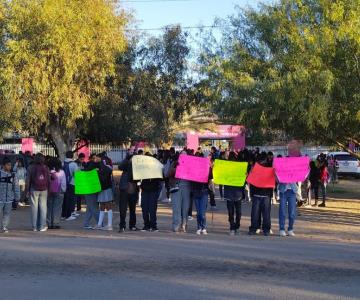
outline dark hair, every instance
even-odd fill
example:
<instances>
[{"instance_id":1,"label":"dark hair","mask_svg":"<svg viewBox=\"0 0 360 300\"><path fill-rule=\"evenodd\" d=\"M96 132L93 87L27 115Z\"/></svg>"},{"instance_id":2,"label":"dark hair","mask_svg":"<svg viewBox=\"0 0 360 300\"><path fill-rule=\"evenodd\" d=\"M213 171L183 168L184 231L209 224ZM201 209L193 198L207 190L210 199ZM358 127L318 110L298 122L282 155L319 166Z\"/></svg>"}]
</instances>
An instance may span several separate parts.
<instances>
[{"instance_id":1,"label":"dark hair","mask_svg":"<svg viewBox=\"0 0 360 300\"><path fill-rule=\"evenodd\" d=\"M5 156L3 159L2 164L5 165L9 163L12 163L10 159L11 158L9 158Z\"/></svg>"},{"instance_id":2,"label":"dark hair","mask_svg":"<svg viewBox=\"0 0 360 300\"><path fill-rule=\"evenodd\" d=\"M56 170L54 171L58 172L62 169L62 165L61 161L57 158L52 158L49 160L49 164L48 166L50 170Z\"/></svg>"},{"instance_id":3,"label":"dark hair","mask_svg":"<svg viewBox=\"0 0 360 300\"><path fill-rule=\"evenodd\" d=\"M141 149L139 149L137 153L139 155L141 155L145 152Z\"/></svg>"},{"instance_id":4,"label":"dark hair","mask_svg":"<svg viewBox=\"0 0 360 300\"><path fill-rule=\"evenodd\" d=\"M85 158L85 154L84 153L80 153L78 156L79 159Z\"/></svg>"},{"instance_id":5,"label":"dark hair","mask_svg":"<svg viewBox=\"0 0 360 300\"><path fill-rule=\"evenodd\" d=\"M73 151L67 151L65 156L67 157L65 158L71 159L75 156L74 155Z\"/></svg>"},{"instance_id":6,"label":"dark hair","mask_svg":"<svg viewBox=\"0 0 360 300\"><path fill-rule=\"evenodd\" d=\"M34 163L37 164L44 164L45 162L45 158L43 154L41 153L37 153L34 158Z\"/></svg>"}]
</instances>

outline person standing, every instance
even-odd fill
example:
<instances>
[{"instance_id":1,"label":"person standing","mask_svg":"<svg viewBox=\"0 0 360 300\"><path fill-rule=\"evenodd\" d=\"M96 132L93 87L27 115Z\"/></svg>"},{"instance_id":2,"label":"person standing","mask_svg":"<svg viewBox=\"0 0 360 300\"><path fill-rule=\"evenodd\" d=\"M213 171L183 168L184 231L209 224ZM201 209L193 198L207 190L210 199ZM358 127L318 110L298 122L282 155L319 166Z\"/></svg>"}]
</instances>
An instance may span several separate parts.
<instances>
[{"instance_id":1,"label":"person standing","mask_svg":"<svg viewBox=\"0 0 360 300\"><path fill-rule=\"evenodd\" d=\"M49 161L50 177L50 185L48 197L47 202L47 224L49 229L60 229L60 222L62 206L63 204L64 194L66 191L66 177L65 173L62 169L61 161L57 158L54 158Z\"/></svg>"},{"instance_id":2,"label":"person standing","mask_svg":"<svg viewBox=\"0 0 360 300\"><path fill-rule=\"evenodd\" d=\"M294 226L296 215L296 196L298 188L297 183L288 183L290 184L279 183L278 190L280 195L279 218L279 234L282 238L287 235L285 230L286 212L286 206L288 210L288 236L295 236L294 230Z\"/></svg>"},{"instance_id":3,"label":"person standing","mask_svg":"<svg viewBox=\"0 0 360 300\"><path fill-rule=\"evenodd\" d=\"M26 168L25 168L23 159L18 159L14 167L14 172L15 172L19 182L20 192L20 197L19 206L25 206L26 202L25 187L26 178L27 174Z\"/></svg>"},{"instance_id":4,"label":"person standing","mask_svg":"<svg viewBox=\"0 0 360 300\"><path fill-rule=\"evenodd\" d=\"M232 235L239 234L240 223L241 217L241 200L244 189L244 187L237 187L224 185L224 197L227 202L228 217L230 228L229 234ZM235 152L231 151L229 154L228 159L230 161L237 161L237 157Z\"/></svg>"},{"instance_id":5,"label":"person standing","mask_svg":"<svg viewBox=\"0 0 360 300\"><path fill-rule=\"evenodd\" d=\"M77 163L73 159L74 153L71 151L66 152L66 157L63 165L63 169L65 173L67 186L66 191L64 198L62 212L62 217L68 221L75 220L78 215L75 211L76 202L75 193L74 173L79 169Z\"/></svg>"},{"instance_id":6,"label":"person standing","mask_svg":"<svg viewBox=\"0 0 360 300\"><path fill-rule=\"evenodd\" d=\"M0 171L0 215L2 215L1 224L1 228L4 233L9 233L8 227L10 222L10 216L12 208L12 203L20 201L20 189L18 179L15 173L11 173L12 167L11 161L9 158L5 157L2 164L2 168Z\"/></svg>"},{"instance_id":7,"label":"person standing","mask_svg":"<svg viewBox=\"0 0 360 300\"><path fill-rule=\"evenodd\" d=\"M144 224L142 231L149 231L158 232L157 221L157 201L159 197L162 179L146 179L141 181L141 202L142 212ZM146 155L151 156L150 152L145 154Z\"/></svg>"},{"instance_id":8,"label":"person standing","mask_svg":"<svg viewBox=\"0 0 360 300\"><path fill-rule=\"evenodd\" d=\"M112 204L114 197L113 192L112 171L112 167L107 164L105 160L100 161L99 173L99 177L101 186L101 192L97 196L97 201L100 205L100 210L98 222L96 229L103 230L107 230L112 231L113 229L112 222L113 224L113 217ZM106 211L108 216L108 226L103 226Z\"/></svg>"},{"instance_id":9,"label":"person standing","mask_svg":"<svg viewBox=\"0 0 360 300\"><path fill-rule=\"evenodd\" d=\"M120 164L118 169L122 171L122 173L119 184L119 188L120 192L119 197L119 208L120 216L119 233L126 231L126 219L127 209L129 209L129 230L133 231L137 231L138 229L136 226L136 206L138 198L138 190L137 185L135 181L133 181L132 169L132 165L131 161L132 155L129 154Z\"/></svg>"},{"instance_id":10,"label":"person standing","mask_svg":"<svg viewBox=\"0 0 360 300\"><path fill-rule=\"evenodd\" d=\"M86 164L85 159L86 158L84 153L79 153L78 156L77 160L75 161L78 167L78 170L84 170ZM75 195L76 209L76 210L75 214L78 215L81 211L81 207L83 196L81 195Z\"/></svg>"},{"instance_id":11,"label":"person standing","mask_svg":"<svg viewBox=\"0 0 360 300\"><path fill-rule=\"evenodd\" d=\"M32 227L33 231L47 231L48 227L46 226L47 208L47 202L48 192L50 185L50 173L49 169L45 164L45 157L40 153L35 155L34 163L29 167L28 174L26 182L26 194L31 196L30 197Z\"/></svg>"},{"instance_id":12,"label":"person standing","mask_svg":"<svg viewBox=\"0 0 360 300\"><path fill-rule=\"evenodd\" d=\"M96 224L98 224L99 218L99 205L97 201L98 193L93 193L95 194L90 194L84 195L86 206L86 211L84 219L84 229L94 229L94 228L91 224L92 219L94 220ZM90 154L89 162L85 165L84 170L85 171L99 170L100 168L100 157L94 154L92 154L91 156Z\"/></svg>"},{"instance_id":13,"label":"person standing","mask_svg":"<svg viewBox=\"0 0 360 300\"><path fill-rule=\"evenodd\" d=\"M308 202L310 206L311 204L311 194L313 191L314 195L315 201L314 207L318 205L319 192L320 178L320 169L318 168L317 167L314 161L311 161L310 164L309 185L310 184L308 191Z\"/></svg>"},{"instance_id":14,"label":"person standing","mask_svg":"<svg viewBox=\"0 0 360 300\"><path fill-rule=\"evenodd\" d=\"M206 213L208 200L208 183L203 183L193 182L192 184L192 188L193 198L197 212L197 229L196 234L199 235L204 234L202 235L207 235ZM197 152L194 156L203 157L203 153ZM209 173L209 179L211 178L210 171Z\"/></svg>"}]
</instances>

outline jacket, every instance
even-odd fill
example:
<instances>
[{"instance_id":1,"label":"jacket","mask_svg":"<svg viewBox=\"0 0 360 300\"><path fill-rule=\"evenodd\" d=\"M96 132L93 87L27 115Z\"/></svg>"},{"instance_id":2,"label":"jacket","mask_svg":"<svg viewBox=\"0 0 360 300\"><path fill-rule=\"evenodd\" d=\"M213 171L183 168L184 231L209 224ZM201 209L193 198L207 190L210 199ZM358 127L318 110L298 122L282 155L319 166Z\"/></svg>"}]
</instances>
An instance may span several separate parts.
<instances>
[{"instance_id":1,"label":"jacket","mask_svg":"<svg viewBox=\"0 0 360 300\"><path fill-rule=\"evenodd\" d=\"M285 193L287 189L287 186L289 186L292 191L296 194L298 190L298 185L295 183L288 184L280 183L278 185L278 191L281 193Z\"/></svg>"},{"instance_id":2,"label":"jacket","mask_svg":"<svg viewBox=\"0 0 360 300\"><path fill-rule=\"evenodd\" d=\"M13 173L5 172L4 170L0 170L0 202L3 203L12 203L15 199L15 201L19 201L20 199L20 189L18 179L15 173Z\"/></svg>"}]
</instances>

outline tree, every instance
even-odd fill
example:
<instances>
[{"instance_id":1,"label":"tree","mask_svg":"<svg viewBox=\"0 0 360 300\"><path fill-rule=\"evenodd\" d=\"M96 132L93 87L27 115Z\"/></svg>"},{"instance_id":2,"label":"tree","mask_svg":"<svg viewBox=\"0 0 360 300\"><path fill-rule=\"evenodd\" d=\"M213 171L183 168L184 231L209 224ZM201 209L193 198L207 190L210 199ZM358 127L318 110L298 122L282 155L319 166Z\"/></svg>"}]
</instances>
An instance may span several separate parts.
<instances>
[{"instance_id":1,"label":"tree","mask_svg":"<svg viewBox=\"0 0 360 300\"><path fill-rule=\"evenodd\" d=\"M46 134L53 140L61 156L72 147L79 131L92 116L91 106L104 96L106 78L114 73L115 57L117 53L124 51L127 43L122 29L126 23L126 17L122 14L116 14L116 1L110 0L16 0L4 1L2 29L4 33L2 37L3 43L0 54L0 81L2 85L1 106L6 105L6 109L10 109L9 102L16 111L11 112L14 121L21 119L22 127L34 134ZM17 126L16 121L12 126Z\"/></svg>"},{"instance_id":2,"label":"tree","mask_svg":"<svg viewBox=\"0 0 360 300\"><path fill-rule=\"evenodd\" d=\"M100 141L107 141L128 142L133 140L150 142L158 146L169 143L175 135L178 124L182 122L184 117L198 102L198 95L192 79L189 75L189 59L190 49L187 43L187 33L182 31L180 26L166 27L160 37L153 37L140 41L135 39L130 43L126 53L119 55L117 60L116 73L113 77L109 78L107 86L108 92L104 100L96 105L94 109L96 122L90 124L88 134Z\"/></svg>"},{"instance_id":3,"label":"tree","mask_svg":"<svg viewBox=\"0 0 360 300\"><path fill-rule=\"evenodd\" d=\"M360 132L360 64L360 1L344 0L331 1L315 0L282 0L272 5L263 5L258 11L252 10L242 11L226 20L222 21L225 28L223 39L216 51L204 52L201 58L204 67L203 71L206 78L203 83L209 92L211 101L222 118L244 123L249 128L255 131L267 132L271 130L279 130L285 132L289 139L296 138L306 141L336 144L345 148L348 140L359 140Z\"/></svg>"}]
</instances>

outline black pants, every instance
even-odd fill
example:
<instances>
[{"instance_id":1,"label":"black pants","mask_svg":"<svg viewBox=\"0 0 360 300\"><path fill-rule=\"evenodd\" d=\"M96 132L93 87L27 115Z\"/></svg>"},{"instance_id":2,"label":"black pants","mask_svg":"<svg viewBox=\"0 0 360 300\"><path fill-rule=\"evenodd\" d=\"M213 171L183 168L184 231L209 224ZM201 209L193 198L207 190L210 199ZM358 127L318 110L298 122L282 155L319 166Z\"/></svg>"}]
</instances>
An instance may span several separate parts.
<instances>
[{"instance_id":1,"label":"black pants","mask_svg":"<svg viewBox=\"0 0 360 300\"><path fill-rule=\"evenodd\" d=\"M124 190L120 190L119 206L120 218L120 222L119 227L122 228L126 228L126 218L127 210L129 207L129 228L132 228L136 226L136 213L137 193L129 194Z\"/></svg>"},{"instance_id":2,"label":"black pants","mask_svg":"<svg viewBox=\"0 0 360 300\"><path fill-rule=\"evenodd\" d=\"M76 205L77 211L81 211L82 197L83 196L75 196L76 200Z\"/></svg>"},{"instance_id":3,"label":"black pants","mask_svg":"<svg viewBox=\"0 0 360 300\"><path fill-rule=\"evenodd\" d=\"M252 200L251 221L251 225L249 229L251 233L252 232L255 233L259 228L260 230L261 218L262 216L262 229L264 233L269 233L271 228L271 197L262 197L252 196Z\"/></svg>"},{"instance_id":4,"label":"black pants","mask_svg":"<svg viewBox=\"0 0 360 300\"><path fill-rule=\"evenodd\" d=\"M214 207L215 206L216 206L215 198L215 194L209 187L208 191L210 200L210 206Z\"/></svg>"},{"instance_id":5,"label":"black pants","mask_svg":"<svg viewBox=\"0 0 360 300\"><path fill-rule=\"evenodd\" d=\"M62 217L67 218L69 218L74 211L75 209L76 202L74 193L75 191L75 187L72 185L68 185L67 188L64 198L62 210Z\"/></svg>"},{"instance_id":6,"label":"black pants","mask_svg":"<svg viewBox=\"0 0 360 300\"><path fill-rule=\"evenodd\" d=\"M159 192L150 192L142 191L141 196L141 204L144 223L144 227L148 229L156 229L157 227L157 201L159 196Z\"/></svg>"},{"instance_id":7,"label":"black pants","mask_svg":"<svg viewBox=\"0 0 360 300\"><path fill-rule=\"evenodd\" d=\"M229 218L230 230L238 230L240 227L241 213L241 201L227 201L228 216Z\"/></svg>"},{"instance_id":8,"label":"black pants","mask_svg":"<svg viewBox=\"0 0 360 300\"><path fill-rule=\"evenodd\" d=\"M219 185L219 189L220 197L223 198L223 185Z\"/></svg>"}]
</instances>

